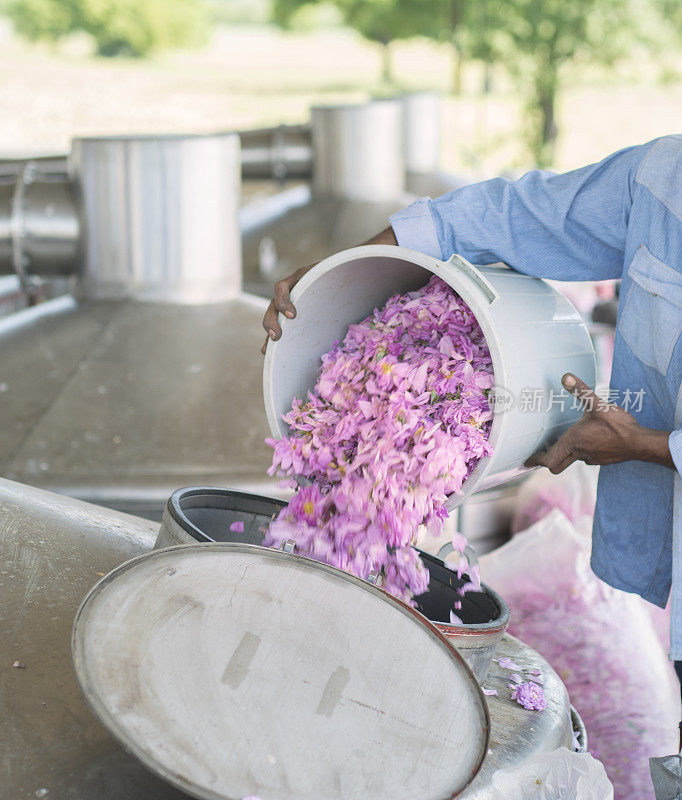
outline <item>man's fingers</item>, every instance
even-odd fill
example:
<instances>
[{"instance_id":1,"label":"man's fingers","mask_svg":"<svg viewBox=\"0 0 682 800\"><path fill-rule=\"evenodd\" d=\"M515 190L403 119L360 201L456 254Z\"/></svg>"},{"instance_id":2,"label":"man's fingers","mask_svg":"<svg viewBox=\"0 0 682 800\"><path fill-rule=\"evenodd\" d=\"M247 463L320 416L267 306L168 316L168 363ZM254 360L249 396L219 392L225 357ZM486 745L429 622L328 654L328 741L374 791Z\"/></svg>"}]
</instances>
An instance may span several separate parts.
<instances>
[{"instance_id":1,"label":"man's fingers","mask_svg":"<svg viewBox=\"0 0 682 800\"><path fill-rule=\"evenodd\" d=\"M564 471L565 469L577 460L575 456L571 454L562 461L549 467L551 474L557 475Z\"/></svg>"},{"instance_id":2,"label":"man's fingers","mask_svg":"<svg viewBox=\"0 0 682 800\"><path fill-rule=\"evenodd\" d=\"M261 350L262 356L266 354L267 345L270 338L269 336L266 336L264 343L261 348Z\"/></svg>"},{"instance_id":3,"label":"man's fingers","mask_svg":"<svg viewBox=\"0 0 682 800\"><path fill-rule=\"evenodd\" d=\"M572 373L567 373L563 375L561 382L565 389L581 402L586 411L593 411L606 405L604 400L597 395L580 379Z\"/></svg>"},{"instance_id":4,"label":"man's fingers","mask_svg":"<svg viewBox=\"0 0 682 800\"><path fill-rule=\"evenodd\" d=\"M542 450L537 452L532 455L525 461L524 466L528 468L538 466L544 466L544 462L540 459L543 459L547 452L546 450Z\"/></svg>"},{"instance_id":5,"label":"man's fingers","mask_svg":"<svg viewBox=\"0 0 682 800\"><path fill-rule=\"evenodd\" d=\"M575 460L570 443L565 437L566 433L553 445L545 450L539 451L534 454L525 462L525 466L529 467L536 466L544 466L554 472L556 468L568 459Z\"/></svg>"},{"instance_id":6,"label":"man's fingers","mask_svg":"<svg viewBox=\"0 0 682 800\"><path fill-rule=\"evenodd\" d=\"M277 311L282 313L289 318L292 319L296 316L296 310L290 299L290 287L288 281L285 279L275 283L275 296L274 300Z\"/></svg>"},{"instance_id":7,"label":"man's fingers","mask_svg":"<svg viewBox=\"0 0 682 800\"><path fill-rule=\"evenodd\" d=\"M269 305L264 316L262 324L269 338L276 341L281 335L281 328L278 321L278 312L275 304L275 300L272 300Z\"/></svg>"}]
</instances>

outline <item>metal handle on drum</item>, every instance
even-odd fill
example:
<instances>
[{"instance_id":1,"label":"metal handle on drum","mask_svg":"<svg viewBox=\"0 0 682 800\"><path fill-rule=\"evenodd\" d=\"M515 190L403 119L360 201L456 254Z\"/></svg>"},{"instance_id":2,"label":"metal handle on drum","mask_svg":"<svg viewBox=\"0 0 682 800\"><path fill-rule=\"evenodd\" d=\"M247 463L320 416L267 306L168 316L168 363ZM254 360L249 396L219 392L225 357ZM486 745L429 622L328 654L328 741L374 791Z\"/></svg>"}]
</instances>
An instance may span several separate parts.
<instances>
[{"instance_id":1,"label":"metal handle on drum","mask_svg":"<svg viewBox=\"0 0 682 800\"><path fill-rule=\"evenodd\" d=\"M479 270L459 255L455 254L449 258L447 263L456 267L462 272L466 273L476 284L485 296L489 303L493 303L498 298L498 294L493 286Z\"/></svg>"},{"instance_id":2,"label":"metal handle on drum","mask_svg":"<svg viewBox=\"0 0 682 800\"><path fill-rule=\"evenodd\" d=\"M279 549L283 552L291 554L295 553L296 543L293 539L283 539Z\"/></svg>"},{"instance_id":3,"label":"metal handle on drum","mask_svg":"<svg viewBox=\"0 0 682 800\"><path fill-rule=\"evenodd\" d=\"M367 582L375 586L380 586L380 572L377 570L371 570L366 579Z\"/></svg>"},{"instance_id":4,"label":"metal handle on drum","mask_svg":"<svg viewBox=\"0 0 682 800\"><path fill-rule=\"evenodd\" d=\"M464 549L463 554L467 559L470 568L478 564L478 556L475 550L471 545L467 544ZM437 552L437 557L443 561L444 561L449 554L455 551L455 549L452 542L448 542Z\"/></svg>"}]
</instances>

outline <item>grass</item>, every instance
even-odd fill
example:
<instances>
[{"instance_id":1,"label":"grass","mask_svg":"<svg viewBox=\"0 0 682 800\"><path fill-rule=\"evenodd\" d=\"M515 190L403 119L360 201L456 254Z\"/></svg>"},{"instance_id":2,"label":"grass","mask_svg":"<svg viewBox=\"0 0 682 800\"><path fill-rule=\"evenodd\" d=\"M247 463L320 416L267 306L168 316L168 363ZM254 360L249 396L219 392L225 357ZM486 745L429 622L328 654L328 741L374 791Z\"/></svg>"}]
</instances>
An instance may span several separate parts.
<instances>
[{"instance_id":1,"label":"grass","mask_svg":"<svg viewBox=\"0 0 682 800\"><path fill-rule=\"evenodd\" d=\"M170 53L143 61L128 59L105 60L90 56L82 40L74 40L59 48L29 45L14 39L6 29L0 33L0 153L33 151L66 151L71 138L78 135L144 132L196 132L244 128L307 120L310 105L362 101L386 90L380 83L380 49L343 29L306 34L283 33L268 26L218 28L210 46L201 51ZM682 130L682 59L669 61L663 69L637 57L611 71L577 68L568 73L559 108L560 137L556 162L557 169L569 169L597 159L618 148ZM501 69L495 75L492 93L484 97L479 91L482 81L481 66L472 63L465 70L464 92L461 97L444 96L442 165L451 170L469 168L484 176L531 166L522 142L523 104ZM447 92L451 72L450 55L446 48L419 40L392 45L395 77L400 89L434 89Z\"/></svg>"}]
</instances>

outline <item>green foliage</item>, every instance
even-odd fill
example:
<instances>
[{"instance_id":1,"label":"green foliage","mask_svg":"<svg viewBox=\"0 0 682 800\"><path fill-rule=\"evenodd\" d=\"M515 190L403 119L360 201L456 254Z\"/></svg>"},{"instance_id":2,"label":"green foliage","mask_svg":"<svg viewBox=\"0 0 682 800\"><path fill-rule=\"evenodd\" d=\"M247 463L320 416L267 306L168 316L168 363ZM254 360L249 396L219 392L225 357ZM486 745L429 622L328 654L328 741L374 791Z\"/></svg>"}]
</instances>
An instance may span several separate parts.
<instances>
[{"instance_id":1,"label":"green foliage","mask_svg":"<svg viewBox=\"0 0 682 800\"><path fill-rule=\"evenodd\" d=\"M563 0L482 0L485 21L471 31L471 48L474 53L487 52L488 58L503 62L516 81L526 99L527 109L527 140L537 165L546 166L552 164L557 133L555 110L564 65L572 61L582 60L594 63L611 63L622 54L637 40L635 8L637 4L631 0L572 0L569 4Z\"/></svg>"},{"instance_id":2,"label":"green foliage","mask_svg":"<svg viewBox=\"0 0 682 800\"><path fill-rule=\"evenodd\" d=\"M75 30L74 25L77 2L70 0L9 0L1 9L11 20L17 33L32 41L44 39L54 41Z\"/></svg>"},{"instance_id":3,"label":"green foliage","mask_svg":"<svg viewBox=\"0 0 682 800\"><path fill-rule=\"evenodd\" d=\"M206 35L206 8L204 0L9 0L6 10L18 33L32 40L56 40L74 31L83 31L94 36L99 55L112 56L121 54L142 57L154 50L200 43Z\"/></svg>"}]
</instances>

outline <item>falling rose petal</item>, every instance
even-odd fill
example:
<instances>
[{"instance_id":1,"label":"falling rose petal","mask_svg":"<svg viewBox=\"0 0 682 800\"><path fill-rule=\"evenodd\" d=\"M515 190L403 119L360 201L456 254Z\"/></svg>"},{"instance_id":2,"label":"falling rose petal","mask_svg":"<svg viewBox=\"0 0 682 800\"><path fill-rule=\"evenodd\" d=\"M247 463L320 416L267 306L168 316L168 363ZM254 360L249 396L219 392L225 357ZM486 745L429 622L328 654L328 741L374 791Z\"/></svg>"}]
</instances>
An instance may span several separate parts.
<instances>
[{"instance_id":1,"label":"falling rose petal","mask_svg":"<svg viewBox=\"0 0 682 800\"><path fill-rule=\"evenodd\" d=\"M244 533L244 521L237 521L230 524L229 528L231 532L237 533L241 534Z\"/></svg>"},{"instance_id":2,"label":"falling rose petal","mask_svg":"<svg viewBox=\"0 0 682 800\"><path fill-rule=\"evenodd\" d=\"M523 679L521 675L517 673L512 673L510 677L510 678L514 683L519 684L523 683Z\"/></svg>"},{"instance_id":3,"label":"falling rose petal","mask_svg":"<svg viewBox=\"0 0 682 800\"><path fill-rule=\"evenodd\" d=\"M521 670L521 667L509 657L505 657L498 659L499 666L504 669L511 670Z\"/></svg>"},{"instance_id":4,"label":"falling rose petal","mask_svg":"<svg viewBox=\"0 0 682 800\"><path fill-rule=\"evenodd\" d=\"M489 689L485 687L481 687L482 689L483 694L487 696L493 696L498 697L498 691L494 689Z\"/></svg>"},{"instance_id":5,"label":"falling rose petal","mask_svg":"<svg viewBox=\"0 0 682 800\"><path fill-rule=\"evenodd\" d=\"M462 609L462 602L460 601L455 601L453 605L454 609L457 611Z\"/></svg>"}]
</instances>

